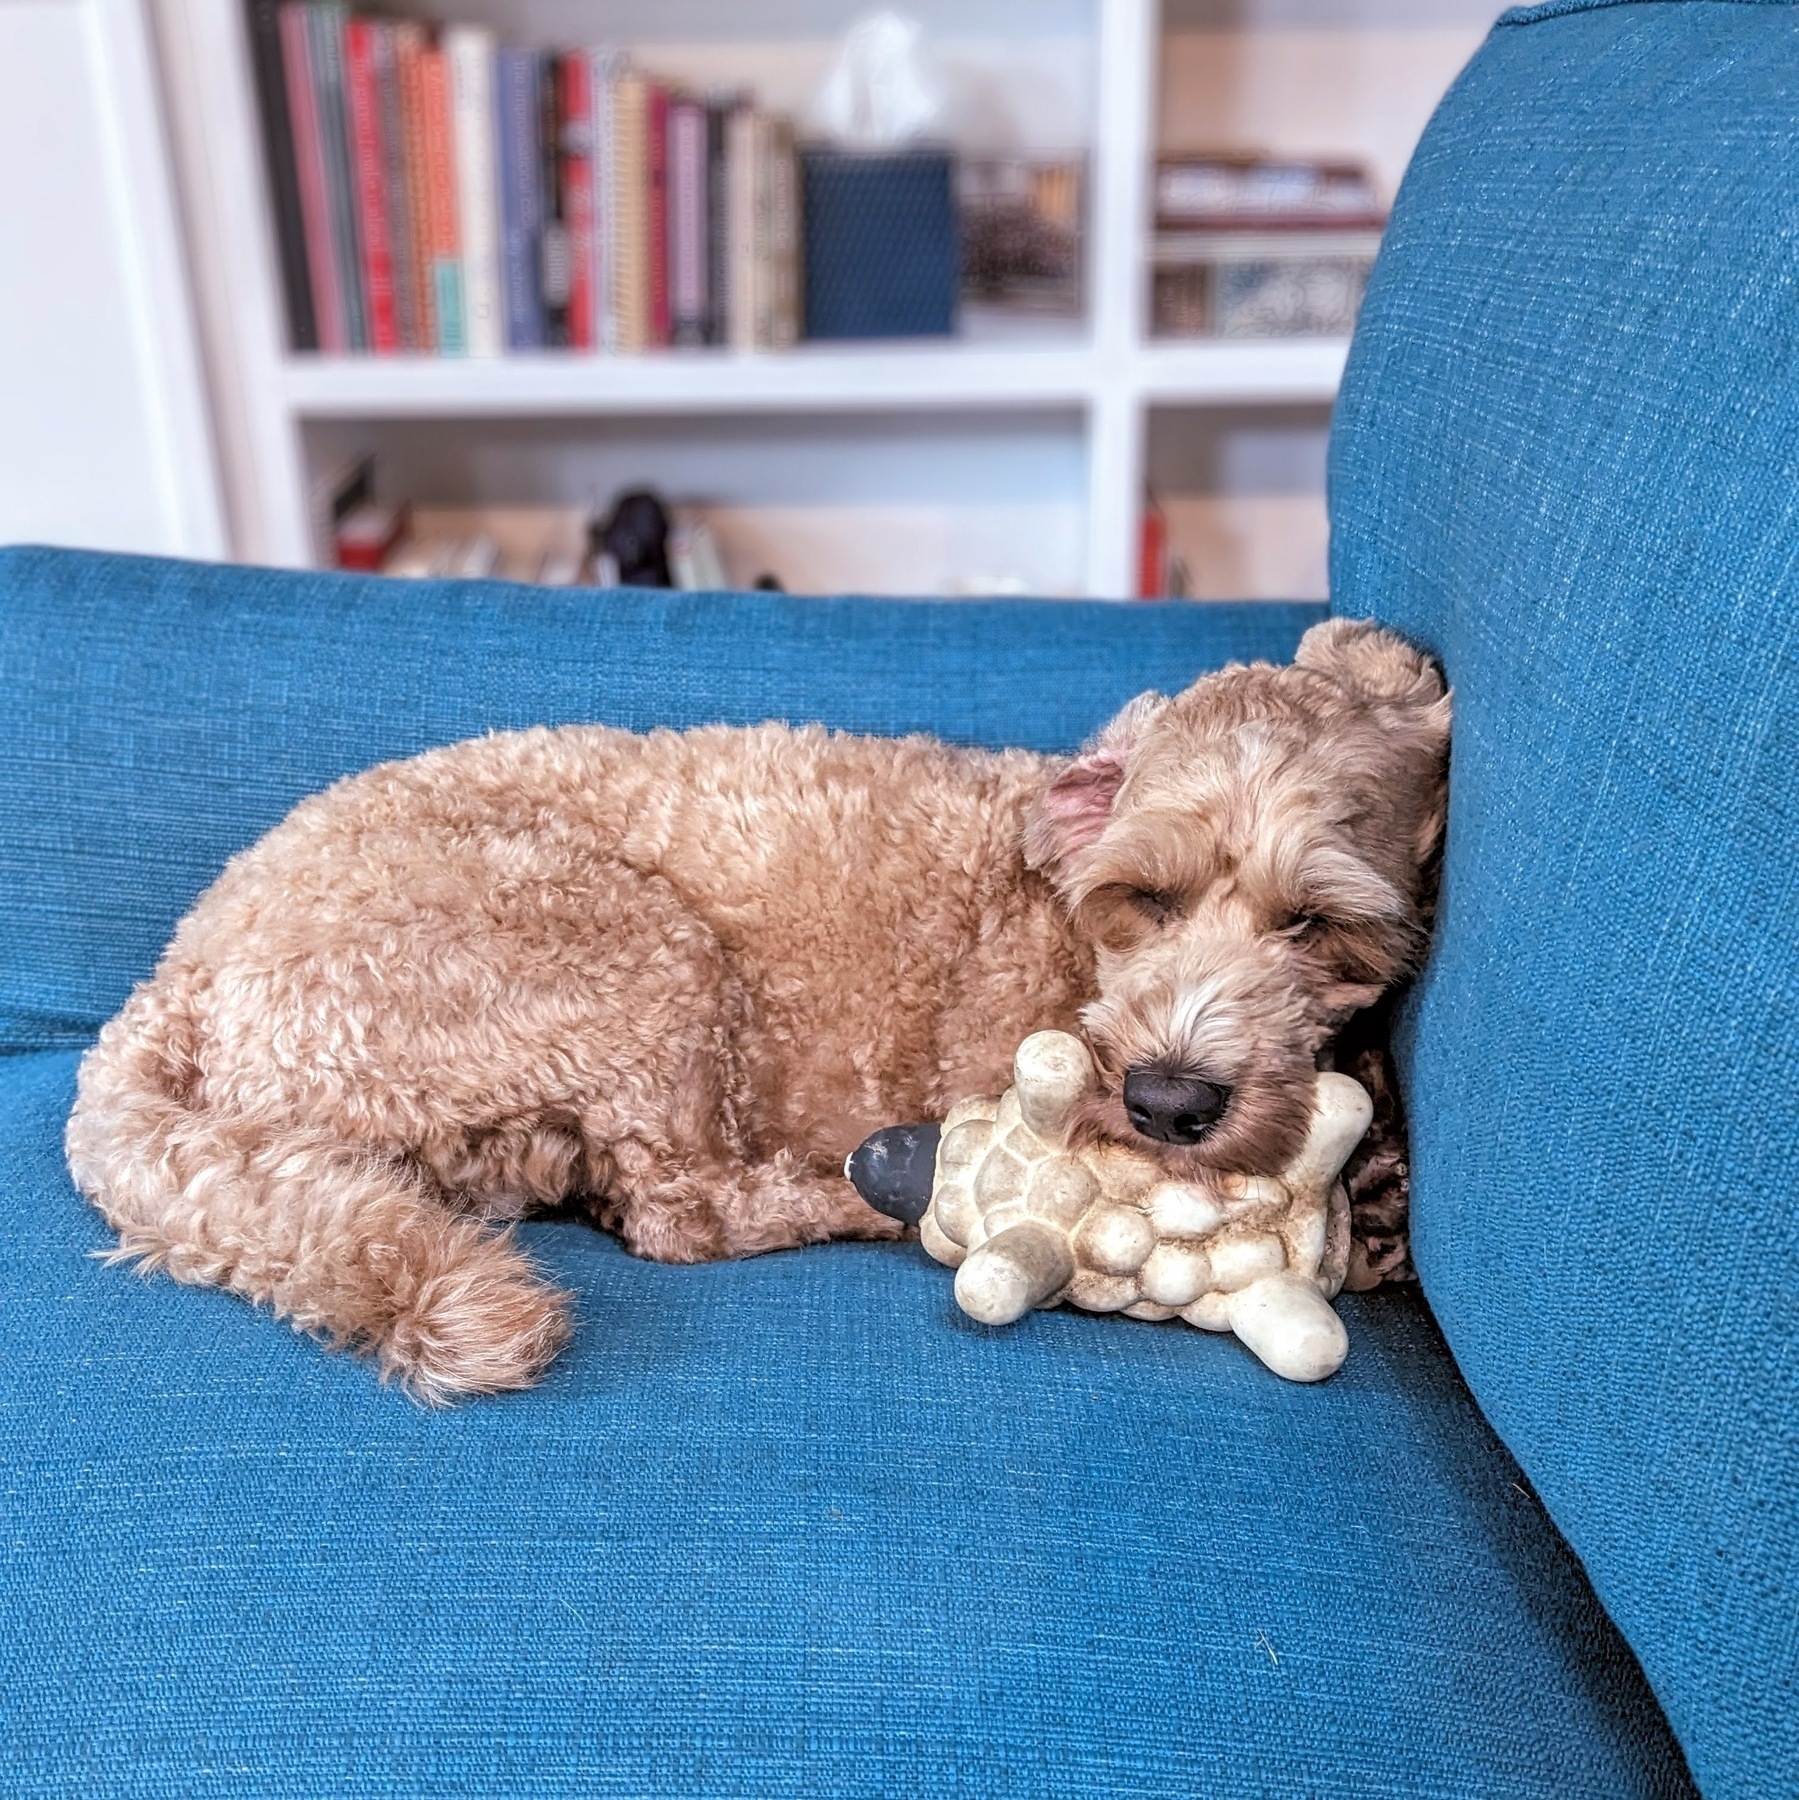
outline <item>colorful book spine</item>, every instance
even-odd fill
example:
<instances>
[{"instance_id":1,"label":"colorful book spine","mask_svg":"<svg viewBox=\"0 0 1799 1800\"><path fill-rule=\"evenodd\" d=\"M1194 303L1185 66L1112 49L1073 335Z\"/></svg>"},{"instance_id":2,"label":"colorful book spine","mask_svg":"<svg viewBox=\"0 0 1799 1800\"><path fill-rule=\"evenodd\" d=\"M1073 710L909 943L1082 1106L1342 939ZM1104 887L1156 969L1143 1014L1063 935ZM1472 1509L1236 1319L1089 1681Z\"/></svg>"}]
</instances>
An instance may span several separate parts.
<instances>
[{"instance_id":1,"label":"colorful book spine","mask_svg":"<svg viewBox=\"0 0 1799 1800\"><path fill-rule=\"evenodd\" d=\"M736 100L719 96L707 105L707 311L706 342L716 346L730 343L730 240L729 169L727 150L727 127Z\"/></svg>"},{"instance_id":2,"label":"colorful book spine","mask_svg":"<svg viewBox=\"0 0 1799 1800\"><path fill-rule=\"evenodd\" d=\"M616 319L616 350L631 354L649 348L649 287L647 205L647 85L642 76L627 69L613 83L612 119L613 175L611 190L615 202L613 213L612 295Z\"/></svg>"},{"instance_id":3,"label":"colorful book spine","mask_svg":"<svg viewBox=\"0 0 1799 1800\"><path fill-rule=\"evenodd\" d=\"M375 65L393 270L394 302L400 350L413 353L429 346L422 337L423 323L416 222L417 200L409 171L402 83L400 35L402 30L415 31L415 27L381 22L375 40Z\"/></svg>"},{"instance_id":4,"label":"colorful book spine","mask_svg":"<svg viewBox=\"0 0 1799 1800\"><path fill-rule=\"evenodd\" d=\"M727 119L728 307L728 343L739 351L757 348L756 253L757 227L757 117L752 107L741 105L734 107Z\"/></svg>"},{"instance_id":5,"label":"colorful book spine","mask_svg":"<svg viewBox=\"0 0 1799 1800\"><path fill-rule=\"evenodd\" d=\"M619 208L615 146L614 97L616 81L624 62L616 50L598 49L589 56L589 88L592 117L592 149L594 217L592 243L596 350L615 351L620 347L614 271Z\"/></svg>"},{"instance_id":6,"label":"colorful book spine","mask_svg":"<svg viewBox=\"0 0 1799 1800\"><path fill-rule=\"evenodd\" d=\"M544 323L544 344L556 348L569 347L568 316L572 272L568 247L562 144L564 130L559 56L548 54L538 57L537 108L538 189L541 211L538 251L540 300Z\"/></svg>"},{"instance_id":7,"label":"colorful book spine","mask_svg":"<svg viewBox=\"0 0 1799 1800\"><path fill-rule=\"evenodd\" d=\"M393 353L401 347L395 289L392 220L380 93L381 25L370 19L350 18L345 26L346 93L356 217L361 252L369 347L379 354Z\"/></svg>"},{"instance_id":8,"label":"colorful book spine","mask_svg":"<svg viewBox=\"0 0 1799 1800\"><path fill-rule=\"evenodd\" d=\"M707 336L709 223L706 196L708 169L708 114L703 104L680 98L670 104L668 135L668 284L672 343L685 347L704 345Z\"/></svg>"},{"instance_id":9,"label":"colorful book spine","mask_svg":"<svg viewBox=\"0 0 1799 1800\"><path fill-rule=\"evenodd\" d=\"M500 355L506 344L501 294L499 205L495 137L494 75L495 51L492 33L481 27L458 27L446 29L443 42L449 64L452 130L457 181L466 343L470 356Z\"/></svg>"},{"instance_id":10,"label":"colorful book spine","mask_svg":"<svg viewBox=\"0 0 1799 1800\"><path fill-rule=\"evenodd\" d=\"M297 351L317 350L319 341L309 269L296 154L296 136L290 115L281 21L276 0L248 0L247 19L266 173L272 205L290 347Z\"/></svg>"},{"instance_id":11,"label":"colorful book spine","mask_svg":"<svg viewBox=\"0 0 1799 1800\"><path fill-rule=\"evenodd\" d=\"M438 348L434 298L430 270L430 228L428 210L428 162L425 141L424 76L425 30L411 21L394 24L391 34L396 126L392 142L399 158L394 180L405 195L406 234L405 245L404 321L412 327L407 349L429 353Z\"/></svg>"},{"instance_id":12,"label":"colorful book spine","mask_svg":"<svg viewBox=\"0 0 1799 1800\"><path fill-rule=\"evenodd\" d=\"M542 210L539 133L539 58L535 51L502 48L496 64L502 241L501 268L506 346L514 351L540 349L545 343L545 324L540 285Z\"/></svg>"},{"instance_id":13,"label":"colorful book spine","mask_svg":"<svg viewBox=\"0 0 1799 1800\"><path fill-rule=\"evenodd\" d=\"M769 213L767 267L769 326L766 345L778 349L790 348L798 341L801 315L801 203L797 155L791 126L785 119L770 119L767 124L767 171Z\"/></svg>"},{"instance_id":14,"label":"colorful book spine","mask_svg":"<svg viewBox=\"0 0 1799 1800\"><path fill-rule=\"evenodd\" d=\"M660 83L650 83L647 89L645 151L646 187L645 197L648 306L647 343L654 348L667 347L672 339L669 276L669 207L668 148L670 109L670 92Z\"/></svg>"},{"instance_id":15,"label":"colorful book spine","mask_svg":"<svg viewBox=\"0 0 1799 1800\"><path fill-rule=\"evenodd\" d=\"M572 52L559 59L557 74L561 89L561 179L564 201L569 289L567 315L567 341L570 348L587 352L596 348L594 229L594 150L591 59L586 52Z\"/></svg>"},{"instance_id":16,"label":"colorful book spine","mask_svg":"<svg viewBox=\"0 0 1799 1800\"><path fill-rule=\"evenodd\" d=\"M295 0L280 7L279 17L289 117L293 134L296 171L318 348L328 353L342 354L350 348L330 207L329 180L317 115L307 7Z\"/></svg>"},{"instance_id":17,"label":"colorful book spine","mask_svg":"<svg viewBox=\"0 0 1799 1800\"><path fill-rule=\"evenodd\" d=\"M317 123L326 173L329 208L339 287L343 303L347 348L355 353L369 349L368 311L346 116L344 45L345 14L337 4L311 4L306 8Z\"/></svg>"},{"instance_id":18,"label":"colorful book spine","mask_svg":"<svg viewBox=\"0 0 1799 1800\"><path fill-rule=\"evenodd\" d=\"M774 163L770 119L758 110L753 116L751 168L752 202L750 253L750 289L753 343L757 349L767 349L774 342L776 297L773 268L774 212L775 208Z\"/></svg>"},{"instance_id":19,"label":"colorful book spine","mask_svg":"<svg viewBox=\"0 0 1799 1800\"><path fill-rule=\"evenodd\" d=\"M448 57L440 46L426 46L420 58L423 158L424 213L426 222L425 270L437 353L459 356L467 352L456 168L452 127Z\"/></svg>"}]
</instances>

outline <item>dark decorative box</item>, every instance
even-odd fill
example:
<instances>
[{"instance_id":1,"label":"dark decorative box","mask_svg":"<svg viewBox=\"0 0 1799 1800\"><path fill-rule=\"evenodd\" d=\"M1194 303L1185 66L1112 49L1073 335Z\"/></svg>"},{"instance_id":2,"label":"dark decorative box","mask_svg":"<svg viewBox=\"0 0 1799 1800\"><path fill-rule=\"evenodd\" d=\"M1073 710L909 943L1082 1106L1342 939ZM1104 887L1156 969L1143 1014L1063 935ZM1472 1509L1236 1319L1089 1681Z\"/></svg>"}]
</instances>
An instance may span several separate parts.
<instances>
[{"instance_id":1,"label":"dark decorative box","mask_svg":"<svg viewBox=\"0 0 1799 1800\"><path fill-rule=\"evenodd\" d=\"M954 195L954 158L946 149L867 153L808 148L801 153L803 211L805 336L810 339L849 339L947 335L954 332L960 276L960 256Z\"/></svg>"}]
</instances>

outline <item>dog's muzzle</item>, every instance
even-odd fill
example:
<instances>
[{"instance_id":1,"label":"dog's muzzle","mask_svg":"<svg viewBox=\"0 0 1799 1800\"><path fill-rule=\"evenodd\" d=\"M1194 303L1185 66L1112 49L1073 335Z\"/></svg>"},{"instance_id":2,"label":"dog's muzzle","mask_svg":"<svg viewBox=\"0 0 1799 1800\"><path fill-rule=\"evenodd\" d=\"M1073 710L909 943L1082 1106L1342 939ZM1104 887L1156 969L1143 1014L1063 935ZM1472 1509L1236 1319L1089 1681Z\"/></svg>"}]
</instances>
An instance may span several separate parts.
<instances>
[{"instance_id":1,"label":"dog's muzzle","mask_svg":"<svg viewBox=\"0 0 1799 1800\"><path fill-rule=\"evenodd\" d=\"M1179 1145L1197 1144L1220 1118L1229 1104L1231 1089L1194 1075L1145 1064L1128 1069L1123 1082L1122 1095L1126 1115L1136 1132L1155 1141Z\"/></svg>"}]
</instances>

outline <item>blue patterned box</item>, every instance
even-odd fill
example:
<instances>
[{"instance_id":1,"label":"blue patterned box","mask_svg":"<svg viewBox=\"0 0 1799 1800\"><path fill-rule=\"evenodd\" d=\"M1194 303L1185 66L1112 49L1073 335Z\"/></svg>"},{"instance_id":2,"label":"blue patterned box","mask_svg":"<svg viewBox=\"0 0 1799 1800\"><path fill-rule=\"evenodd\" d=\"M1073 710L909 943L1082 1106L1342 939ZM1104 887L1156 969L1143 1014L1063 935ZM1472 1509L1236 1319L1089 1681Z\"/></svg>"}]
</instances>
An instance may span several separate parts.
<instances>
[{"instance_id":1,"label":"blue patterned box","mask_svg":"<svg viewBox=\"0 0 1799 1800\"><path fill-rule=\"evenodd\" d=\"M805 336L822 340L947 335L955 329L960 260L953 190L954 159L947 150L923 149L882 154L808 148L801 153L805 275Z\"/></svg>"}]
</instances>

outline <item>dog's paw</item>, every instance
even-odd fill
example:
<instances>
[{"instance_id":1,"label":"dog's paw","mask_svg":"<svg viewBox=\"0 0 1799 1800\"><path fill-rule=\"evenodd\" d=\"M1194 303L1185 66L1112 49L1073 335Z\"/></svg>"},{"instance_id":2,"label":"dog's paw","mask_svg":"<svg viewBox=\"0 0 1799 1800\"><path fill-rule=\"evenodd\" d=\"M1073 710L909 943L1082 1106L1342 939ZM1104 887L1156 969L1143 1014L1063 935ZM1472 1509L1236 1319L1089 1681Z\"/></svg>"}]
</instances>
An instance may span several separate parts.
<instances>
[{"instance_id":1,"label":"dog's paw","mask_svg":"<svg viewBox=\"0 0 1799 1800\"><path fill-rule=\"evenodd\" d=\"M545 1283L506 1237L482 1234L473 1250L423 1278L376 1345L383 1378L396 1380L410 1396L427 1405L447 1405L461 1398L524 1388L533 1384L566 1343L571 1333L567 1296Z\"/></svg>"}]
</instances>

